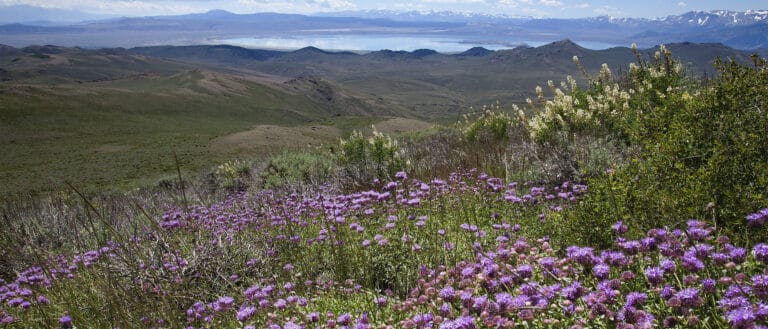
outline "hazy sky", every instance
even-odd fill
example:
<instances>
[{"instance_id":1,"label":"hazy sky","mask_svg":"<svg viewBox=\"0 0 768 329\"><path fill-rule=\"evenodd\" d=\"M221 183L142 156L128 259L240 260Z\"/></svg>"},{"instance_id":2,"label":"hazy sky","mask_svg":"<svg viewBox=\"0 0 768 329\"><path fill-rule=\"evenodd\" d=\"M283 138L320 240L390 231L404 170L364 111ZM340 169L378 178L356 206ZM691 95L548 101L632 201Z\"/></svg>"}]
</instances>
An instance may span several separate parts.
<instances>
[{"instance_id":1,"label":"hazy sky","mask_svg":"<svg viewBox=\"0 0 768 329\"><path fill-rule=\"evenodd\" d=\"M628 17L646 17L651 18L677 14L694 10L703 10L726 9L743 11L749 9L768 9L768 3L764 0L735 0L731 1L713 0L644 0L640 1L596 0L194 0L188 1L166 0L0 0L0 5L30 5L50 8L73 9L92 13L126 15L125 16L178 14L204 12L213 9L222 9L238 13L269 12L298 13L310 13L330 11L378 9L397 10L448 10L468 12L501 13L509 15L551 17L585 17L606 15Z\"/></svg>"}]
</instances>

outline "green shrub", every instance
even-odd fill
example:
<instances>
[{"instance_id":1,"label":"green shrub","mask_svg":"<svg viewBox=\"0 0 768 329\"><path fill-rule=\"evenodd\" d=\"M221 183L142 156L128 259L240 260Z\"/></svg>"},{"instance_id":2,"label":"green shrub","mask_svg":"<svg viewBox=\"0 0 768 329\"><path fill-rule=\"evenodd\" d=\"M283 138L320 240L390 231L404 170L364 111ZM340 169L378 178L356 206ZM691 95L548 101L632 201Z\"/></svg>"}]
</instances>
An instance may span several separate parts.
<instances>
[{"instance_id":1,"label":"green shrub","mask_svg":"<svg viewBox=\"0 0 768 329\"><path fill-rule=\"evenodd\" d=\"M459 126L464 136L468 142L491 143L505 142L510 140L510 129L519 125L520 120L512 117L508 114L500 111L500 107L494 107L484 110L480 116L474 119L467 115L464 118L464 122ZM512 108L518 112L515 106Z\"/></svg>"},{"instance_id":2,"label":"green shrub","mask_svg":"<svg viewBox=\"0 0 768 329\"><path fill-rule=\"evenodd\" d=\"M357 185L368 185L375 179L393 179L396 173L405 169L408 163L404 157L404 153L400 148L397 141L390 136L376 131L374 126L373 135L367 138L358 131L354 131L348 139L341 139L340 148L336 158L342 177Z\"/></svg>"},{"instance_id":3,"label":"green shrub","mask_svg":"<svg viewBox=\"0 0 768 329\"><path fill-rule=\"evenodd\" d=\"M329 155L321 152L303 151L289 151L277 155L270 158L268 165L262 177L265 188L272 188L293 185L319 185L324 184L330 181L334 175L333 161Z\"/></svg>"},{"instance_id":4,"label":"green shrub","mask_svg":"<svg viewBox=\"0 0 768 329\"><path fill-rule=\"evenodd\" d=\"M235 160L226 162L217 166L213 173L218 186L228 190L237 189L242 189L246 187L246 183L251 170L251 163L244 160Z\"/></svg>"},{"instance_id":5,"label":"green shrub","mask_svg":"<svg viewBox=\"0 0 768 329\"><path fill-rule=\"evenodd\" d=\"M639 155L634 161L618 166L614 175L602 175L589 180L590 196L573 215L575 235L584 238L594 230L578 228L606 224L621 219L630 223L639 232L659 226L679 227L690 218L705 218L717 227L730 232L746 232L744 216L765 206L768 201L768 120L764 110L768 102L768 74L765 61L756 59L752 66L729 62L717 61L719 76L706 87L700 86L679 71L669 69L680 66L664 49L652 62L633 66L627 84L631 91L628 110L614 117L615 136L623 136L625 142L639 149ZM606 241L598 239L601 245Z\"/></svg>"}]
</instances>

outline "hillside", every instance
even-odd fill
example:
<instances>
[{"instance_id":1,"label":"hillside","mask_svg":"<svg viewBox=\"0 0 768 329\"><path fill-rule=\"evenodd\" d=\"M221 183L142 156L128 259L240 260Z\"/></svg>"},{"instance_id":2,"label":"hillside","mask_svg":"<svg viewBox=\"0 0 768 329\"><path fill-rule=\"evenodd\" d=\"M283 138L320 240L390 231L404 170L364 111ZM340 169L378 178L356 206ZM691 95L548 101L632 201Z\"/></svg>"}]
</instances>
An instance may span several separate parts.
<instances>
[{"instance_id":1,"label":"hillside","mask_svg":"<svg viewBox=\"0 0 768 329\"><path fill-rule=\"evenodd\" d=\"M309 76L320 76L357 90L371 97L407 108L416 113L434 118L450 118L470 107L477 107L498 102L502 104L522 103L532 94L533 86L545 84L548 80L561 81L569 74L581 80L582 75L572 59L575 54L592 74L605 62L615 71L627 71L628 63L636 61L631 49L623 47L601 50L589 50L567 39L536 47L520 47L509 50L492 51L478 48L460 54L443 54L428 50L419 50L411 52L384 50L361 54L346 52L330 52L311 47L294 51L270 52L225 46L154 47L132 48L128 52L154 57L182 60L234 69L246 69L269 74L292 77ZM715 74L713 65L715 57L730 58L740 62L749 62L750 52L735 50L720 44L681 43L668 45L693 74ZM641 50L646 58L652 58L658 47ZM210 54L205 56L189 54Z\"/></svg>"},{"instance_id":2,"label":"hillside","mask_svg":"<svg viewBox=\"0 0 768 329\"><path fill-rule=\"evenodd\" d=\"M263 125L297 126L320 124L347 132L359 122L362 126L391 117L414 117L408 111L380 100L373 101L322 79L293 79L206 68L188 64L111 51L93 51L56 47L42 47L19 49L5 47L0 58L2 78L0 85L0 149L3 159L0 166L0 182L2 193L58 189L67 181L86 187L128 187L142 181L149 183L175 171L174 154L178 154L183 169L195 175L215 162L233 158L264 155L284 147L279 140L243 150L214 142L218 138ZM339 133L320 140L310 137L298 140L298 144L333 142ZM367 117L362 121L354 118Z\"/></svg>"},{"instance_id":3,"label":"hillside","mask_svg":"<svg viewBox=\"0 0 768 329\"><path fill-rule=\"evenodd\" d=\"M629 48L614 48L600 51L587 49L566 39L539 47L521 47L510 50L494 51L478 48L460 54L442 54L427 49L410 52L385 50L364 54L326 51L312 47L286 52L254 50L228 46L156 47L92 50L54 46L0 47L0 138L4 160L0 169L0 178L5 192L57 188L66 179L74 179L90 186L130 186L140 179L154 179L173 172L173 153L180 154L183 169L194 172L221 160L266 154L285 146L276 139L266 144L259 142L250 147L238 139L234 147L221 146L222 137L264 126L322 126L336 132L319 139L330 141L353 130L393 117L419 119L435 122L455 122L460 114L479 110L484 105L522 103L533 94L534 87L572 75L585 83L572 59L575 54L587 70L593 73L605 62L616 72L626 72L628 63L636 59ZM717 44L680 43L668 46L692 72L707 72L710 76L715 55L749 63L748 54ZM308 138L291 139L290 145L319 141L310 134ZM641 50L645 58L652 58L656 48Z\"/></svg>"}]
</instances>

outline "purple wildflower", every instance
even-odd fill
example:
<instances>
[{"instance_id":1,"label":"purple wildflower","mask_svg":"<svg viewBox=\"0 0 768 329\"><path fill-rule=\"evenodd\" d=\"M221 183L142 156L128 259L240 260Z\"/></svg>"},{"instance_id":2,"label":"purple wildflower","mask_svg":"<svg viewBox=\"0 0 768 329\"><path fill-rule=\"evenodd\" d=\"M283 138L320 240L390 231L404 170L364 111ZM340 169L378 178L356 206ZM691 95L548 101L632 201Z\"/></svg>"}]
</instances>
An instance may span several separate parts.
<instances>
[{"instance_id":1,"label":"purple wildflower","mask_svg":"<svg viewBox=\"0 0 768 329\"><path fill-rule=\"evenodd\" d=\"M726 312L726 317L728 321L734 329L742 329L752 328L756 319L756 317L753 311L750 307L742 307Z\"/></svg>"},{"instance_id":2,"label":"purple wildflower","mask_svg":"<svg viewBox=\"0 0 768 329\"><path fill-rule=\"evenodd\" d=\"M16 319L9 315L4 315L0 316L0 324L5 325L9 324L15 321L15 320Z\"/></svg>"},{"instance_id":3,"label":"purple wildflower","mask_svg":"<svg viewBox=\"0 0 768 329\"><path fill-rule=\"evenodd\" d=\"M758 320L763 321L764 321L768 320L768 304L762 302L758 302L757 304L755 313Z\"/></svg>"},{"instance_id":4,"label":"purple wildflower","mask_svg":"<svg viewBox=\"0 0 768 329\"><path fill-rule=\"evenodd\" d=\"M594 260L593 248L585 247L572 246L567 248L567 255L569 259L583 265L587 266L593 264Z\"/></svg>"},{"instance_id":5,"label":"purple wildflower","mask_svg":"<svg viewBox=\"0 0 768 329\"><path fill-rule=\"evenodd\" d=\"M625 307L638 307L645 303L647 299L647 294L639 292L632 292L627 295Z\"/></svg>"},{"instance_id":6,"label":"purple wildflower","mask_svg":"<svg viewBox=\"0 0 768 329\"><path fill-rule=\"evenodd\" d=\"M584 290L581 285L582 284L578 281L575 282L571 284L571 285L564 288L560 292L562 296L571 301L574 301L580 297L584 294Z\"/></svg>"},{"instance_id":7,"label":"purple wildflower","mask_svg":"<svg viewBox=\"0 0 768 329\"><path fill-rule=\"evenodd\" d=\"M495 300L500 309L500 311L504 312L513 305L513 298L510 294L506 293L497 293L495 296Z\"/></svg>"},{"instance_id":8,"label":"purple wildflower","mask_svg":"<svg viewBox=\"0 0 768 329\"><path fill-rule=\"evenodd\" d=\"M666 258L660 262L660 266L664 271L666 273L673 273L676 271L677 267L676 263L673 260Z\"/></svg>"},{"instance_id":9,"label":"purple wildflower","mask_svg":"<svg viewBox=\"0 0 768 329\"><path fill-rule=\"evenodd\" d=\"M742 263L746 260L747 250L743 248L734 248L730 250L729 254L731 261L738 264Z\"/></svg>"},{"instance_id":10,"label":"purple wildflower","mask_svg":"<svg viewBox=\"0 0 768 329\"><path fill-rule=\"evenodd\" d=\"M214 303L213 307L215 311L220 312L224 312L232 308L234 301L234 297L224 296L218 299L216 303Z\"/></svg>"},{"instance_id":11,"label":"purple wildflower","mask_svg":"<svg viewBox=\"0 0 768 329\"><path fill-rule=\"evenodd\" d=\"M691 308L700 306L704 303L699 294L699 288L687 288L677 292L675 295L681 302L681 306Z\"/></svg>"},{"instance_id":12,"label":"purple wildflower","mask_svg":"<svg viewBox=\"0 0 768 329\"><path fill-rule=\"evenodd\" d=\"M648 281L651 285L658 285L662 283L663 279L664 271L659 267L648 267L650 268L646 268L644 272Z\"/></svg>"},{"instance_id":13,"label":"purple wildflower","mask_svg":"<svg viewBox=\"0 0 768 329\"><path fill-rule=\"evenodd\" d=\"M705 267L704 263L700 260L694 255L686 253L687 254L683 256L682 261L682 267L691 272L698 272L704 269Z\"/></svg>"},{"instance_id":14,"label":"purple wildflower","mask_svg":"<svg viewBox=\"0 0 768 329\"><path fill-rule=\"evenodd\" d=\"M439 329L476 329L475 319L471 316L463 316L454 320L450 320L442 323L439 327Z\"/></svg>"},{"instance_id":15,"label":"purple wildflower","mask_svg":"<svg viewBox=\"0 0 768 329\"><path fill-rule=\"evenodd\" d=\"M318 312L312 312L308 314L307 314L305 318L306 318L306 321L311 323L315 323L319 322L320 319L319 314Z\"/></svg>"},{"instance_id":16,"label":"purple wildflower","mask_svg":"<svg viewBox=\"0 0 768 329\"><path fill-rule=\"evenodd\" d=\"M440 308L440 314L445 317L450 316L451 314L452 309L450 304L446 303L443 303Z\"/></svg>"},{"instance_id":17,"label":"purple wildflower","mask_svg":"<svg viewBox=\"0 0 768 329\"><path fill-rule=\"evenodd\" d=\"M303 329L303 327L290 321L284 324L283 329Z\"/></svg>"},{"instance_id":18,"label":"purple wildflower","mask_svg":"<svg viewBox=\"0 0 768 329\"><path fill-rule=\"evenodd\" d=\"M756 259L764 263L768 263L768 244L764 243L759 243L753 247L752 251L755 258Z\"/></svg>"},{"instance_id":19,"label":"purple wildflower","mask_svg":"<svg viewBox=\"0 0 768 329\"><path fill-rule=\"evenodd\" d=\"M449 302L453 300L455 295L455 291L453 287L452 286L448 286L440 290L440 297L444 300Z\"/></svg>"},{"instance_id":20,"label":"purple wildflower","mask_svg":"<svg viewBox=\"0 0 768 329\"><path fill-rule=\"evenodd\" d=\"M60 316L59 322L61 326L62 329L68 329L73 328L72 319L70 316L65 314L61 318Z\"/></svg>"},{"instance_id":21,"label":"purple wildflower","mask_svg":"<svg viewBox=\"0 0 768 329\"><path fill-rule=\"evenodd\" d=\"M483 295L481 296L477 296L472 298L472 309L476 311L480 311L487 306L487 296Z\"/></svg>"},{"instance_id":22,"label":"purple wildflower","mask_svg":"<svg viewBox=\"0 0 768 329\"><path fill-rule=\"evenodd\" d=\"M351 324L352 318L352 316L348 313L343 313L337 318L336 322L339 324L343 325L347 325Z\"/></svg>"},{"instance_id":23,"label":"purple wildflower","mask_svg":"<svg viewBox=\"0 0 768 329\"><path fill-rule=\"evenodd\" d=\"M629 230L628 229L627 225L622 222L624 221L619 221L612 225L613 232L617 234L617 235L621 235L627 232Z\"/></svg>"},{"instance_id":24,"label":"purple wildflower","mask_svg":"<svg viewBox=\"0 0 768 329\"><path fill-rule=\"evenodd\" d=\"M759 274L751 277L753 291L755 295L759 298L764 299L768 298L768 275L763 274Z\"/></svg>"},{"instance_id":25,"label":"purple wildflower","mask_svg":"<svg viewBox=\"0 0 768 329\"><path fill-rule=\"evenodd\" d=\"M768 208L764 208L752 214L746 216L747 221L749 226L754 228L761 227L768 221Z\"/></svg>"},{"instance_id":26,"label":"purple wildflower","mask_svg":"<svg viewBox=\"0 0 768 329\"><path fill-rule=\"evenodd\" d=\"M237 316L238 321L242 322L246 320L252 316L257 310L255 307L251 306L244 306L246 307L241 307L236 316Z\"/></svg>"},{"instance_id":27,"label":"purple wildflower","mask_svg":"<svg viewBox=\"0 0 768 329\"><path fill-rule=\"evenodd\" d=\"M592 270L594 276L597 278L602 280L608 278L608 277L610 273L610 268L608 265L600 263L600 264L595 265Z\"/></svg>"},{"instance_id":28,"label":"purple wildflower","mask_svg":"<svg viewBox=\"0 0 768 329\"><path fill-rule=\"evenodd\" d=\"M37 303L40 304L48 304L50 303L49 299L45 296L40 295L40 296L37 297Z\"/></svg>"},{"instance_id":29,"label":"purple wildflower","mask_svg":"<svg viewBox=\"0 0 768 329\"><path fill-rule=\"evenodd\" d=\"M666 300L670 299L676 292L674 288L670 285L668 284L663 287L660 293L660 297L661 297Z\"/></svg>"},{"instance_id":30,"label":"purple wildflower","mask_svg":"<svg viewBox=\"0 0 768 329\"><path fill-rule=\"evenodd\" d=\"M710 294L715 293L716 289L716 280L710 278L706 278L702 280L702 287L704 292Z\"/></svg>"}]
</instances>

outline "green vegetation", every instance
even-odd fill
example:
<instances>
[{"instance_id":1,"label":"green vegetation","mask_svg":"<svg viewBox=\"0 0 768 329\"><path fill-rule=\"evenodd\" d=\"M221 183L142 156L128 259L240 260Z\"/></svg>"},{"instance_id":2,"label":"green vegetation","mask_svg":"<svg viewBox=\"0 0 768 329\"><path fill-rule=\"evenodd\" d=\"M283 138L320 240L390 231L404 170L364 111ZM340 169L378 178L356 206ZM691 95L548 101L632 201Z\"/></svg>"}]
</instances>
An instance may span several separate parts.
<instances>
[{"instance_id":1,"label":"green vegetation","mask_svg":"<svg viewBox=\"0 0 768 329\"><path fill-rule=\"evenodd\" d=\"M403 157L403 153L395 139L374 130L372 136L368 138L364 137L361 132L355 131L346 139L341 139L337 160L337 164L340 168L342 177L350 183L369 184L376 179L385 179L392 180L397 172L404 170L406 167L406 161Z\"/></svg>"},{"instance_id":2,"label":"green vegetation","mask_svg":"<svg viewBox=\"0 0 768 329\"><path fill-rule=\"evenodd\" d=\"M718 61L719 76L707 82L689 74L664 46L650 61L639 55L625 75L614 75L608 66L584 78L586 88L571 76L558 86L550 81L548 94L540 87L525 109L494 106L453 125L436 128L425 133L401 135L352 129L348 137L339 133L367 120L355 116L337 117L338 127L317 124L329 118L311 113L292 113L315 122L276 129L274 125L246 125L265 117L280 125L280 112L268 106L237 111L240 124L194 108L192 103L226 99L245 102L232 90L253 94L259 87L240 80L219 81L214 88L202 83L204 71L169 77L192 100L175 115L152 115L152 109L132 108L143 121L158 131L173 119L188 118L175 124L190 130L195 120L213 120L195 133L213 136L219 131L239 131L209 145L235 145L254 136L300 135L312 140L325 136L342 139L261 158L221 158L205 180L187 179L178 165L162 179L162 187L122 193L82 194L73 183L72 192L12 200L2 205L0 264L0 324L11 328L92 326L101 327L302 328L436 328L594 327L753 328L768 325L768 230L768 118L764 111L768 96L768 63L755 57L752 65ZM180 89L155 86L139 95L159 99ZM273 99L278 104L307 101L296 96ZM24 122L24 113L8 111L15 122ZM62 139L67 135L52 128L46 132ZM378 122L412 124L417 122L392 119ZM281 95L270 89L262 97ZM316 85L310 80L293 83Z\"/></svg>"},{"instance_id":3,"label":"green vegetation","mask_svg":"<svg viewBox=\"0 0 768 329\"><path fill-rule=\"evenodd\" d=\"M186 175L195 175L214 164L237 158L253 158L308 144L334 143L343 132L361 128L386 119L381 117L367 117L335 116L329 106L264 83L250 81L239 77L204 71L188 71L168 77L134 78L98 83L47 86L39 85L0 85L0 140L3 144L0 165L0 178L2 194L63 189L65 181L84 189L126 188L144 185L176 172L174 154L178 155L179 162ZM295 134L286 138L272 138L268 132L260 135L262 139L249 142L226 137L265 124L296 127L308 134ZM310 134L313 126L336 131L323 134Z\"/></svg>"},{"instance_id":4,"label":"green vegetation","mask_svg":"<svg viewBox=\"0 0 768 329\"><path fill-rule=\"evenodd\" d=\"M332 181L335 174L333 170L334 163L331 155L325 152L299 151L290 151L281 153L271 157L265 170L263 175L264 187L268 189L289 186L318 186Z\"/></svg>"},{"instance_id":5,"label":"green vegetation","mask_svg":"<svg viewBox=\"0 0 768 329\"><path fill-rule=\"evenodd\" d=\"M628 161L616 164L610 175L601 175L589 181L591 193L574 222L574 227L597 221L606 224L619 218L632 224L632 228L641 232L651 227L680 225L689 218L705 218L718 228L744 239L751 239L736 232L745 232L743 214L759 209L765 204L768 193L765 182L768 159L766 134L757 133L768 128L768 121L762 109L766 106L768 91L765 86L767 75L764 60L756 58L753 66L718 62L720 76L708 86L701 86L684 74L669 52L662 49L654 61L633 66L623 88L624 102L612 102L601 107L609 114L602 119L603 127L614 127L602 133L612 135L628 147L636 148L637 156ZM593 232L584 231L575 237L583 239L598 239ZM610 236L602 236L600 245L610 244ZM750 238L766 239L764 234Z\"/></svg>"}]
</instances>

